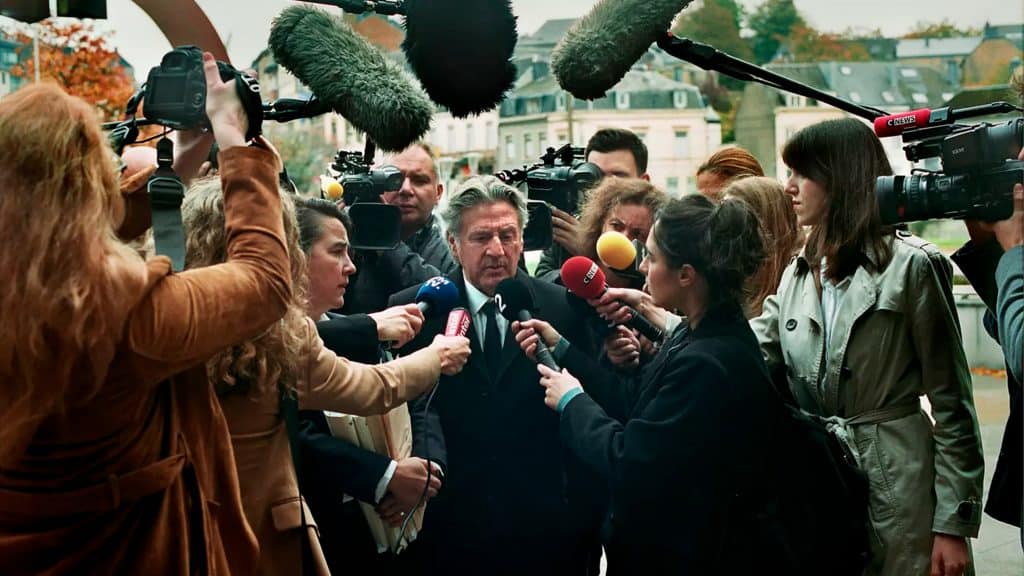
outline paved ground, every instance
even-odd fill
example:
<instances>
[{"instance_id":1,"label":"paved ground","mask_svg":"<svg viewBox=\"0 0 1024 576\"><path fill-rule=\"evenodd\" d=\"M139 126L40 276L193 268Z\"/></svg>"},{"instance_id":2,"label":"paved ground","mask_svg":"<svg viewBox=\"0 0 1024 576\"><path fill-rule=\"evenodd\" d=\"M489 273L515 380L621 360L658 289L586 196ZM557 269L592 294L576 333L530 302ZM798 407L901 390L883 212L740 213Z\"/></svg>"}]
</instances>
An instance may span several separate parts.
<instances>
[{"instance_id":1,"label":"paved ground","mask_svg":"<svg viewBox=\"0 0 1024 576\"><path fill-rule=\"evenodd\" d=\"M1024 553L1021 548L1019 529L993 519L985 514L983 518L979 538L973 543L977 572L978 576L1024 576ZM985 457L985 481L986 497L1002 438L1008 413L1008 403L1005 378L974 375L975 401L980 423Z\"/></svg>"}]
</instances>

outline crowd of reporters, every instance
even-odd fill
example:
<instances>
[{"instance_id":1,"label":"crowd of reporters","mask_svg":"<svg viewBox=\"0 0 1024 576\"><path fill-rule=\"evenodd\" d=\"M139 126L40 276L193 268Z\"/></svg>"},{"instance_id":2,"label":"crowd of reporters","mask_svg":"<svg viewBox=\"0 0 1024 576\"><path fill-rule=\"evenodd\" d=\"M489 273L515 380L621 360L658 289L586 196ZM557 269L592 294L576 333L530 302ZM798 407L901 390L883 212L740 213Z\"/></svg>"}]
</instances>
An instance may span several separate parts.
<instances>
[{"instance_id":1,"label":"crowd of reporters","mask_svg":"<svg viewBox=\"0 0 1024 576\"><path fill-rule=\"evenodd\" d=\"M953 294L951 263L934 245L879 222L874 180L892 172L878 139L857 119L831 120L800 130L785 145L786 183L767 178L754 157L737 147L724 148L702 164L695 176L700 194L673 200L649 181L646 145L632 132L605 128L590 139L584 155L605 174L573 213L552 209L552 244L531 276L522 246L528 208L523 192L491 176L475 177L445 191L430 146L416 143L386 160L402 172L402 187L381 197L401 211L401 242L392 250L352 250L345 206L280 190L281 158L265 138L245 143L247 122L231 83L224 83L207 57L207 111L219 151L217 174L194 178L211 137L183 134L175 168L191 183L183 207L187 270L173 273L166 257L141 258L131 246L148 228L144 182L152 168L129 152L120 180L100 127L85 104L50 85L26 88L0 102L0 223L14 239L0 253L12 283L0 300L7 327L0 367L0 571L6 574L120 572L278 574L311 573L599 574L603 553L610 573L800 571L802 566L757 538L764 461L781 448L771 441L784 406L795 406L837 427L868 481L866 574L968 574L972 571L969 539L978 536L984 472L979 427ZM1024 308L1024 186L1017 185L1013 218L997 223L968 222L971 242L952 256L990 309L985 325L1006 351L1011 416L985 510L995 518L1021 526L1021 391ZM409 403L412 454L396 460L334 436L323 410L369 416ZM445 335L445 317L415 305L419 285L441 275L454 286L473 323L466 337ZM426 504L422 531L402 554L378 550L359 502L396 527ZM571 257L594 261L608 289L586 303L567 294L560 271ZM597 240L611 231L643 246L641 265L633 272L603 264ZM511 280L526 297L533 319L509 313L501 290ZM627 326L637 312L666 334L658 342ZM535 363L545 344L563 372Z\"/></svg>"}]
</instances>

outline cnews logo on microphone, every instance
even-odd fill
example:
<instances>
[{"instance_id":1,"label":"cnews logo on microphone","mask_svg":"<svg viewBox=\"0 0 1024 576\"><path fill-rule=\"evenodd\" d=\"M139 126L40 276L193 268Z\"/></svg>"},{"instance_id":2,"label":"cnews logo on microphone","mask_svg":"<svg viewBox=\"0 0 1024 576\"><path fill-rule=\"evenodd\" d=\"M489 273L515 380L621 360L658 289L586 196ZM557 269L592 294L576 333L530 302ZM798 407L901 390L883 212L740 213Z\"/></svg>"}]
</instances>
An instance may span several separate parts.
<instances>
[{"instance_id":1,"label":"cnews logo on microphone","mask_svg":"<svg viewBox=\"0 0 1024 576\"><path fill-rule=\"evenodd\" d=\"M916 117L912 115L911 116L907 116L896 118L891 119L887 121L887 126L892 127L896 127L908 125L916 123Z\"/></svg>"},{"instance_id":2,"label":"cnews logo on microphone","mask_svg":"<svg viewBox=\"0 0 1024 576\"><path fill-rule=\"evenodd\" d=\"M599 269L596 263L591 265L591 266L586 275L584 276L583 281L584 285L588 285L596 276Z\"/></svg>"}]
</instances>

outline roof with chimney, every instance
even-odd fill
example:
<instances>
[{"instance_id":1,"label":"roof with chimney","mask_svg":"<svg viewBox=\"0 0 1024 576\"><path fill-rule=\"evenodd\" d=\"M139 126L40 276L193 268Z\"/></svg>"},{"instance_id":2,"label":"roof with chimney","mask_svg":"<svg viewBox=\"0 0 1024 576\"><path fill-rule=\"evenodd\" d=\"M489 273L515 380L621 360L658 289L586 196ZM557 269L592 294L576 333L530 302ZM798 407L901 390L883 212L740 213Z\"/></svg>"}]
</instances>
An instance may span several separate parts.
<instances>
[{"instance_id":1,"label":"roof with chimney","mask_svg":"<svg viewBox=\"0 0 1024 576\"><path fill-rule=\"evenodd\" d=\"M520 41L529 44L557 44L577 20L573 17L568 19L559 19L549 20L543 23L533 34L522 37Z\"/></svg>"}]
</instances>

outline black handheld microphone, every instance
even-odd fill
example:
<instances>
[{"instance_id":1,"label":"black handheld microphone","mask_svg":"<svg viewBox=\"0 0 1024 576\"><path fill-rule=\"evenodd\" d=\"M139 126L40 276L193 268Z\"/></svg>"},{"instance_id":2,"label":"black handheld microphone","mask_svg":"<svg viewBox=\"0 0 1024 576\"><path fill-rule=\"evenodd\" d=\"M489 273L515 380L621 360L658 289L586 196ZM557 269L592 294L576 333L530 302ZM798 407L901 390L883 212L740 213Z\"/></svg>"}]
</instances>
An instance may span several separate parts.
<instances>
[{"instance_id":1,"label":"black handheld microphone","mask_svg":"<svg viewBox=\"0 0 1024 576\"><path fill-rule=\"evenodd\" d=\"M405 0L405 24L407 33L402 48L413 71L432 100L450 111L454 117L463 118L493 109L500 103L515 81L516 69L511 60L518 38L516 23L509 0Z\"/></svg>"},{"instance_id":2,"label":"black handheld microphone","mask_svg":"<svg viewBox=\"0 0 1024 576\"><path fill-rule=\"evenodd\" d=\"M580 99L593 99L601 97L621 80L630 69L659 38L669 32L674 18L693 0L600 0L589 13L573 25L552 53L552 67L561 87Z\"/></svg>"},{"instance_id":3,"label":"black handheld microphone","mask_svg":"<svg viewBox=\"0 0 1024 576\"><path fill-rule=\"evenodd\" d=\"M383 150L400 151L423 136L429 130L434 108L427 97L415 87L398 65L386 59L383 54L350 28L341 18L307 6L290 6L280 13L272 25L269 43L275 59L311 90L318 100L344 117Z\"/></svg>"},{"instance_id":4,"label":"black handheld microphone","mask_svg":"<svg viewBox=\"0 0 1024 576\"><path fill-rule=\"evenodd\" d=\"M494 299L495 305L500 313L511 322L516 321L524 322L533 318L531 312L535 307L532 294L524 283L514 278L507 278L498 284ZM538 337L536 355L538 362L557 372L561 371L542 338Z\"/></svg>"}]
</instances>

